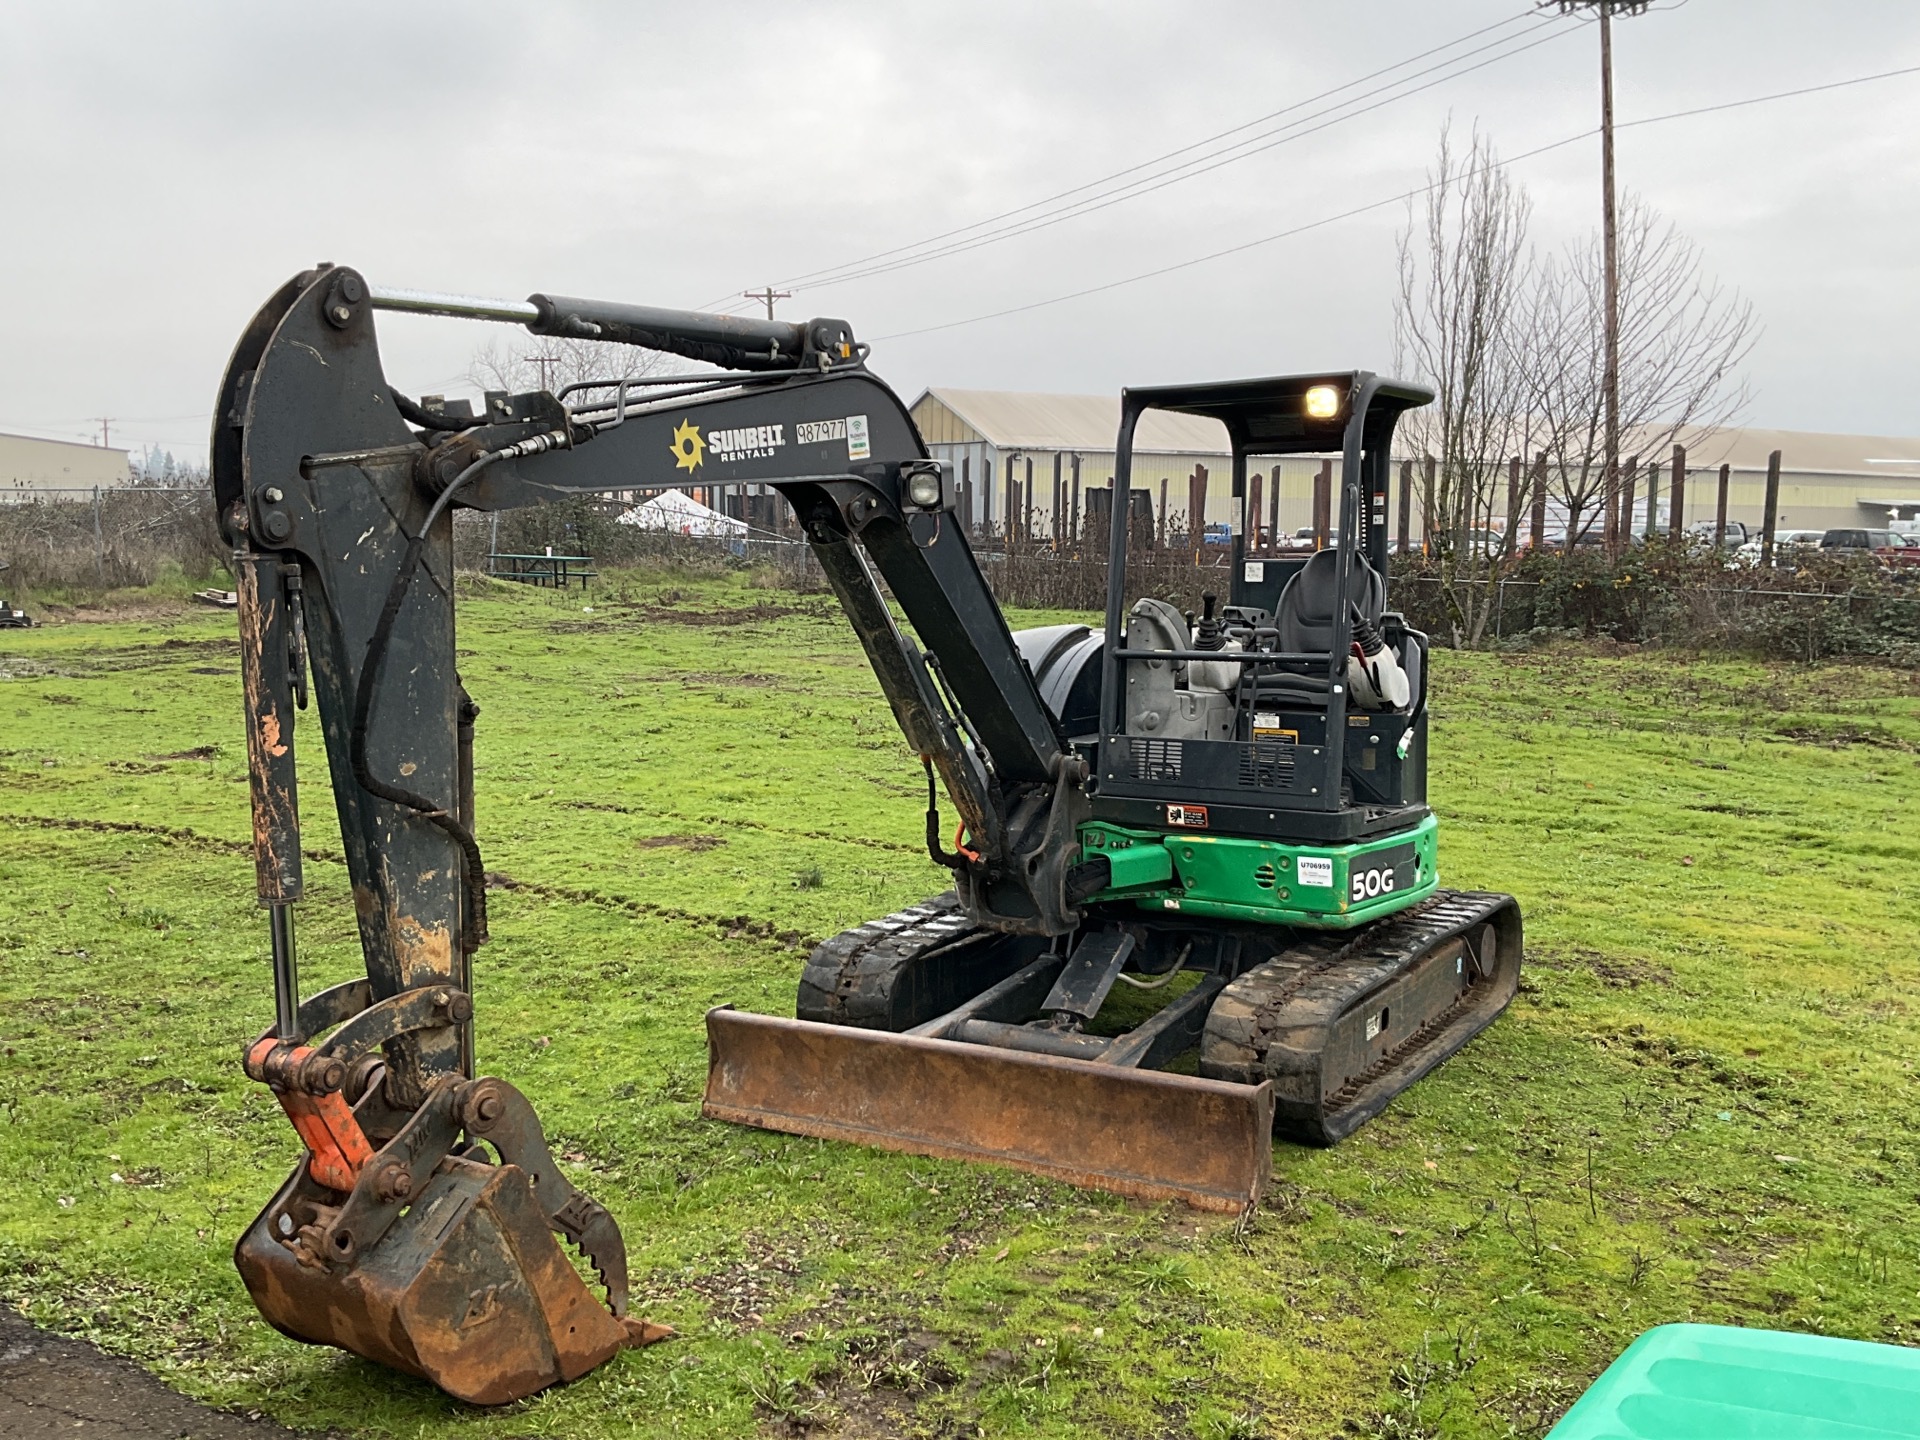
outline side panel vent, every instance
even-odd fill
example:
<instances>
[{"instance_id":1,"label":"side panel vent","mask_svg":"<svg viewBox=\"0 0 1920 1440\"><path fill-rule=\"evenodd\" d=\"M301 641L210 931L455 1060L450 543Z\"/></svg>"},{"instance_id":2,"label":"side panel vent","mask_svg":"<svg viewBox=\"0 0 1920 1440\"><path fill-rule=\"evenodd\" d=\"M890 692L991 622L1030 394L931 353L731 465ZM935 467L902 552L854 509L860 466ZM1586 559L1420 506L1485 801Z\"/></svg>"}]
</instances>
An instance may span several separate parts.
<instances>
[{"instance_id":1,"label":"side panel vent","mask_svg":"<svg viewBox=\"0 0 1920 1440\"><path fill-rule=\"evenodd\" d=\"M1295 771L1295 746L1277 743L1256 742L1241 749L1239 779L1242 786L1262 788L1289 789L1293 786Z\"/></svg>"},{"instance_id":2,"label":"side panel vent","mask_svg":"<svg viewBox=\"0 0 1920 1440\"><path fill-rule=\"evenodd\" d=\"M1184 742L1177 740L1149 740L1134 738L1127 741L1128 768L1131 778L1144 781L1176 781L1182 778L1182 766Z\"/></svg>"}]
</instances>

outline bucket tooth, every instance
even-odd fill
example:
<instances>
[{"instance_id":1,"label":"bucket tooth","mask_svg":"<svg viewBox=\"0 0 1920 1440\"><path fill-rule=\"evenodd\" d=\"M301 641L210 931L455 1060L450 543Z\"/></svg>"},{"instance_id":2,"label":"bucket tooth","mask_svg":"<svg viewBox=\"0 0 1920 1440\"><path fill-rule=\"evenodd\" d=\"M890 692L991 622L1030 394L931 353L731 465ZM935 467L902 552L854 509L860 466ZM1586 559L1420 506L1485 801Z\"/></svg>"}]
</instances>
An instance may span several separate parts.
<instances>
[{"instance_id":1,"label":"bucket tooth","mask_svg":"<svg viewBox=\"0 0 1920 1440\"><path fill-rule=\"evenodd\" d=\"M1235 1213L1260 1199L1271 1177L1272 1085L1239 1084L987 1046L747 1013L724 1007L708 1012L709 1077L702 1113L707 1117L793 1134L853 1142L906 1153L992 1163L1101 1190L1152 1200L1178 1199L1203 1209Z\"/></svg>"}]
</instances>

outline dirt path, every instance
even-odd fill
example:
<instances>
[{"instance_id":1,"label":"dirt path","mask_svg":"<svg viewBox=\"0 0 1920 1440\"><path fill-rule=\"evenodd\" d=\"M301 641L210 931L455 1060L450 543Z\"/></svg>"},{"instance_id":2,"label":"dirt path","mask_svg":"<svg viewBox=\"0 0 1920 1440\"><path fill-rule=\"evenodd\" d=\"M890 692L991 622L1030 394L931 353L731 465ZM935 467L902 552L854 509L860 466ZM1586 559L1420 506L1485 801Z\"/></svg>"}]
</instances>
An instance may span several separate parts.
<instances>
[{"instance_id":1,"label":"dirt path","mask_svg":"<svg viewBox=\"0 0 1920 1440\"><path fill-rule=\"evenodd\" d=\"M7 1308L0 1306L0 1435L16 1440L210 1440L326 1440L315 1432L293 1432L273 1423L205 1407L176 1394L132 1362L109 1355L90 1344L42 1332Z\"/></svg>"}]
</instances>

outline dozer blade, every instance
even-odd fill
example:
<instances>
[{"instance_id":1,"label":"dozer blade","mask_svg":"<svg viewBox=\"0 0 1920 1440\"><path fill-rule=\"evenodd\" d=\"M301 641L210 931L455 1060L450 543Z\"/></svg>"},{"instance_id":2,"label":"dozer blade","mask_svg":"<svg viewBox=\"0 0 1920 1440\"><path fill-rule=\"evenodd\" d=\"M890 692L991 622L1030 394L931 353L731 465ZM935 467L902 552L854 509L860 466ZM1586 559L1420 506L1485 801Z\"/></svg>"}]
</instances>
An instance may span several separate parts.
<instances>
[{"instance_id":1,"label":"dozer blade","mask_svg":"<svg viewBox=\"0 0 1920 1440\"><path fill-rule=\"evenodd\" d=\"M719 1009L708 1012L709 1070L704 1116L799 1135L847 1141L905 1153L992 1163L1062 1180L1067 1183L1151 1200L1178 1199L1207 1210L1235 1213L1261 1197L1271 1177L1272 1088L1269 1083L1241 1084L972 1044Z\"/></svg>"},{"instance_id":2,"label":"dozer blade","mask_svg":"<svg viewBox=\"0 0 1920 1440\"><path fill-rule=\"evenodd\" d=\"M276 1329L303 1342L331 1345L421 1377L459 1399L481 1405L503 1404L586 1374L630 1342L630 1328L595 1299L557 1244L522 1169L449 1158L381 1240L349 1266L305 1263L271 1231L269 1220L301 1183L306 1161L236 1245L235 1261L257 1307Z\"/></svg>"}]
</instances>

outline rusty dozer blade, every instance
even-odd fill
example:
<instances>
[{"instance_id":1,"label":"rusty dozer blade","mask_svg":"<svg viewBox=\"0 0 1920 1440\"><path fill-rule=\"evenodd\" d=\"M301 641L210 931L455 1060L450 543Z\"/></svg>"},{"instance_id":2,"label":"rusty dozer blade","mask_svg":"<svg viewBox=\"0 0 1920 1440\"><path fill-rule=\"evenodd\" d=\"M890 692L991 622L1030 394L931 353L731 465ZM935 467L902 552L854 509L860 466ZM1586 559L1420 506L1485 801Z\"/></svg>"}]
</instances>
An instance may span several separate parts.
<instances>
[{"instance_id":1,"label":"rusty dozer blade","mask_svg":"<svg viewBox=\"0 0 1920 1440\"><path fill-rule=\"evenodd\" d=\"M987 1162L1146 1200L1179 1199L1202 1209L1234 1213L1259 1200L1271 1178L1272 1084L1241 1084L968 1043L754 1014L723 1007L708 1011L709 1075L703 1116L792 1134L840 1140L913 1154Z\"/></svg>"}]
</instances>

